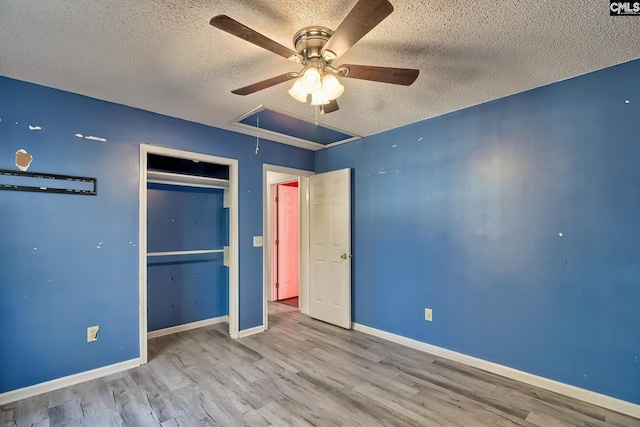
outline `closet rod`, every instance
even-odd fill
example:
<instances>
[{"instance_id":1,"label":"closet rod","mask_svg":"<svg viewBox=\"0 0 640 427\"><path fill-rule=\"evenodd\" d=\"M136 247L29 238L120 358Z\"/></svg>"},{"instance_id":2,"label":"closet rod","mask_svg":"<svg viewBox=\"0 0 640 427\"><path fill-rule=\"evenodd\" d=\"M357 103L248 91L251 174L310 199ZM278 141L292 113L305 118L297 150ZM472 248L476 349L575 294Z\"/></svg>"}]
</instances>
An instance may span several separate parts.
<instances>
[{"instance_id":1,"label":"closet rod","mask_svg":"<svg viewBox=\"0 0 640 427\"><path fill-rule=\"evenodd\" d=\"M229 189L229 181L225 179L198 176L154 171L147 171L147 183L153 183L182 186L187 186L203 188Z\"/></svg>"},{"instance_id":2,"label":"closet rod","mask_svg":"<svg viewBox=\"0 0 640 427\"><path fill-rule=\"evenodd\" d=\"M148 258L149 257L165 256L186 255L208 254L213 253L223 253L225 249L220 249L218 250L201 250L183 251L161 252L157 252L147 253Z\"/></svg>"}]
</instances>

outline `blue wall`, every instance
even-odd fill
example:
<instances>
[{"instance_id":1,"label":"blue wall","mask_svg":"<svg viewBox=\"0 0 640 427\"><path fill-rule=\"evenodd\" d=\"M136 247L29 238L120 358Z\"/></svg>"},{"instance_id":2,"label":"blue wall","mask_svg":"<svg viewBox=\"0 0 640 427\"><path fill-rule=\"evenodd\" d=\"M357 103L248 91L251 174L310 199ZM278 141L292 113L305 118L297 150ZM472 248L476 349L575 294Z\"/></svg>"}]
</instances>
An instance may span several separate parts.
<instances>
[{"instance_id":1,"label":"blue wall","mask_svg":"<svg viewBox=\"0 0 640 427\"><path fill-rule=\"evenodd\" d=\"M393 130L316 153L316 172L352 167L353 201L353 314L356 322L636 403L640 403L640 184L640 60L635 61ZM434 322L424 321L424 307L433 308Z\"/></svg>"},{"instance_id":2,"label":"blue wall","mask_svg":"<svg viewBox=\"0 0 640 427\"><path fill-rule=\"evenodd\" d=\"M0 393L138 357L138 208L139 144L145 143L237 159L239 164L240 329L246 329L262 324L262 250L252 247L252 236L262 234L262 163L313 170L313 152L268 141L261 141L259 154L255 155L255 138L11 79L0 77L0 169L18 170L13 162L16 150L24 148L35 157L29 171L68 174L98 178L98 196L62 195L0 191L0 381ZM99 342L86 344L86 327L100 324ZM75 134L107 138L107 143L80 138ZM40 131L29 131L29 125L42 127Z\"/></svg>"},{"instance_id":3,"label":"blue wall","mask_svg":"<svg viewBox=\"0 0 640 427\"><path fill-rule=\"evenodd\" d=\"M148 307L148 332L202 320L228 315L229 276L227 267L223 265L223 253L148 257L147 297ZM223 190L158 184L148 184L148 213L147 230L148 252L164 252L220 249L229 244L229 229L228 210L223 207Z\"/></svg>"}]
</instances>

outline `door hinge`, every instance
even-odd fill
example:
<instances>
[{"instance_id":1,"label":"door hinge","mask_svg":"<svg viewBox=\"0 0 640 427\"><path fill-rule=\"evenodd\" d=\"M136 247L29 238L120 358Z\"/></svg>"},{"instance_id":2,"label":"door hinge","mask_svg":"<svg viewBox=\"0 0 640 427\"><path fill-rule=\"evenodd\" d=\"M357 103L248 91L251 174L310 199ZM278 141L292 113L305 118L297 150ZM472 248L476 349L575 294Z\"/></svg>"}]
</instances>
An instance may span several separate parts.
<instances>
[{"instance_id":1,"label":"door hinge","mask_svg":"<svg viewBox=\"0 0 640 427\"><path fill-rule=\"evenodd\" d=\"M279 197L276 197L275 200L277 204L279 201Z\"/></svg>"},{"instance_id":2,"label":"door hinge","mask_svg":"<svg viewBox=\"0 0 640 427\"><path fill-rule=\"evenodd\" d=\"M275 286L277 287L275 288L279 288L279 284L277 281Z\"/></svg>"},{"instance_id":3,"label":"door hinge","mask_svg":"<svg viewBox=\"0 0 640 427\"><path fill-rule=\"evenodd\" d=\"M280 240L276 239L275 244L278 245L279 245L279 241Z\"/></svg>"}]
</instances>

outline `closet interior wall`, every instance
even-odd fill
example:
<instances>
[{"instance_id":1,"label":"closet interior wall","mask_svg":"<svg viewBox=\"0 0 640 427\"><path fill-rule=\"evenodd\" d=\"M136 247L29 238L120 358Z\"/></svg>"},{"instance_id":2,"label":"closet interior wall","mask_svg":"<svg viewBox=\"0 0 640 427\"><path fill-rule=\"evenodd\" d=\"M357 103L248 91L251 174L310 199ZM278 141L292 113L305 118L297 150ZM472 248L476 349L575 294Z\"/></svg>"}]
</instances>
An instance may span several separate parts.
<instances>
[{"instance_id":1,"label":"closet interior wall","mask_svg":"<svg viewBox=\"0 0 640 427\"><path fill-rule=\"evenodd\" d=\"M228 166L211 165L153 155L149 155L147 195L147 282L148 332L156 331L195 322L227 316L229 312L229 271L224 265L224 248L229 245L229 215L225 205L225 186L228 187Z\"/></svg>"}]
</instances>

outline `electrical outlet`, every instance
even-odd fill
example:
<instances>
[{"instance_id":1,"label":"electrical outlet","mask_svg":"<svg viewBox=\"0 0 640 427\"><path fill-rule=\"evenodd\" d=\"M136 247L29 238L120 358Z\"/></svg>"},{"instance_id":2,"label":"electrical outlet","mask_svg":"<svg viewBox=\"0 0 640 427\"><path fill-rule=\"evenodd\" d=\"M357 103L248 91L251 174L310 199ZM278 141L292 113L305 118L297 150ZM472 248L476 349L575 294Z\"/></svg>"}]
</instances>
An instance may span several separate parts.
<instances>
[{"instance_id":1,"label":"electrical outlet","mask_svg":"<svg viewBox=\"0 0 640 427\"><path fill-rule=\"evenodd\" d=\"M428 308L425 308L425 320L430 322L433 321L432 309Z\"/></svg>"},{"instance_id":2,"label":"electrical outlet","mask_svg":"<svg viewBox=\"0 0 640 427\"><path fill-rule=\"evenodd\" d=\"M263 245L263 236L254 236L253 239L253 246L256 247L262 247Z\"/></svg>"},{"instance_id":3,"label":"electrical outlet","mask_svg":"<svg viewBox=\"0 0 640 427\"><path fill-rule=\"evenodd\" d=\"M98 340L98 336L99 326L92 326L87 328L87 342L93 342Z\"/></svg>"}]
</instances>

